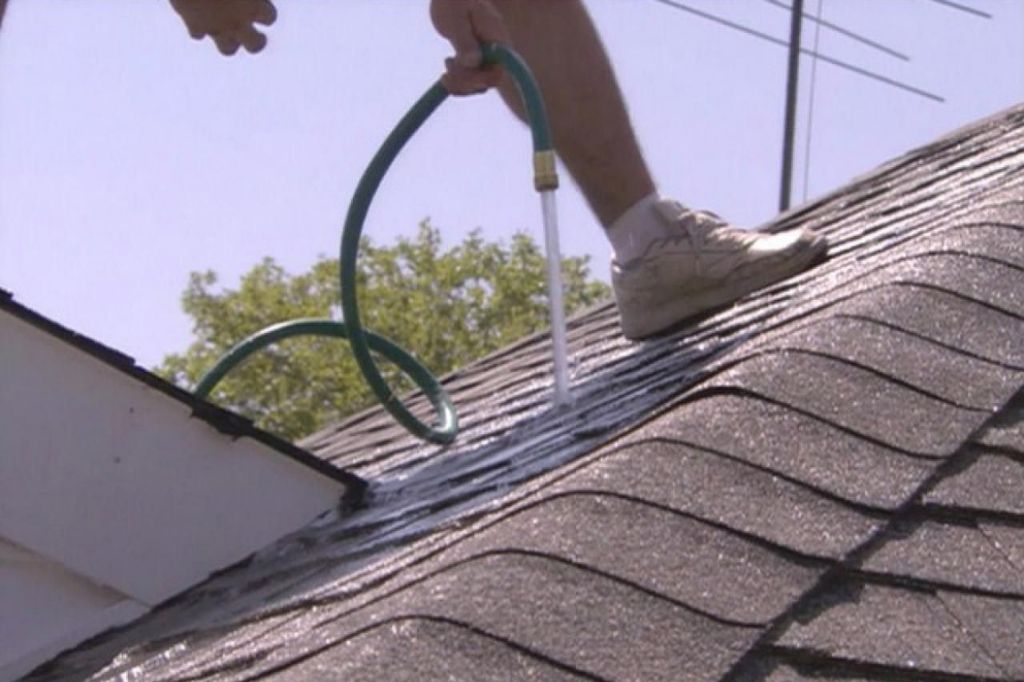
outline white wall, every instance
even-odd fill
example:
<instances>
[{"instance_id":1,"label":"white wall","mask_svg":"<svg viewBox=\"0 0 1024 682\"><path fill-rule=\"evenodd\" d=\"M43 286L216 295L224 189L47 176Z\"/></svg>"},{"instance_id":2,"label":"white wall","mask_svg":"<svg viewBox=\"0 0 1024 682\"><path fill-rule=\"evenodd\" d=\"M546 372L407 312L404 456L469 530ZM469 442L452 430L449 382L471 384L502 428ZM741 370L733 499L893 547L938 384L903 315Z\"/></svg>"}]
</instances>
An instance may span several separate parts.
<instances>
[{"instance_id":1,"label":"white wall","mask_svg":"<svg viewBox=\"0 0 1024 682\"><path fill-rule=\"evenodd\" d=\"M42 656L49 657L99 631L133 620L148 610L146 606L115 591L96 584L37 554L0 540L0 665L0 679L14 679L27 673L39 663Z\"/></svg>"},{"instance_id":2,"label":"white wall","mask_svg":"<svg viewBox=\"0 0 1024 682\"><path fill-rule=\"evenodd\" d=\"M18 637L0 637L0 661L24 657L29 650L43 652L62 635L53 619L59 602L82 622L126 600L147 609L302 526L337 504L343 486L253 439L224 436L202 420L190 417L190 407L8 313L0 311L0 545L5 548L0 558L0 594L20 594L0 601L0 630L15 628Z\"/></svg>"}]
</instances>

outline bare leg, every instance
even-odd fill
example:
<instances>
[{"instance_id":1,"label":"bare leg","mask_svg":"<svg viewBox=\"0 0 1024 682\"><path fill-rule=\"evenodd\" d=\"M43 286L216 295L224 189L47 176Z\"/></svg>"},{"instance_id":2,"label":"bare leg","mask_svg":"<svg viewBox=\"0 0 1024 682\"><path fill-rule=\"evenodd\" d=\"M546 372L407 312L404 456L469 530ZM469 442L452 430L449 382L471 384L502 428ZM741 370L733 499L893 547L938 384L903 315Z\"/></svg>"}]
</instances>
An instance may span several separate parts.
<instances>
[{"instance_id":1,"label":"bare leg","mask_svg":"<svg viewBox=\"0 0 1024 682\"><path fill-rule=\"evenodd\" d=\"M548 111L556 150L578 184L600 222L607 228L637 202L654 192L655 187L638 145L615 77L601 41L585 8L579 0L493 0L511 34L514 48L525 58L539 83ZM515 85L507 77L499 88L510 108L522 119L524 115Z\"/></svg>"},{"instance_id":2,"label":"bare leg","mask_svg":"<svg viewBox=\"0 0 1024 682\"><path fill-rule=\"evenodd\" d=\"M624 335L631 339L652 336L689 317L730 303L755 290L803 270L827 249L826 241L802 229L776 235L754 235L731 227L711 214L694 212L673 201L659 197L638 145L607 55L581 0L491 0L504 19L514 48L524 56L539 82L548 110L556 149L602 223L613 247L612 280ZM499 87L506 102L519 116L523 114L515 88L506 77ZM712 254L714 266L708 270L706 254Z\"/></svg>"}]
</instances>

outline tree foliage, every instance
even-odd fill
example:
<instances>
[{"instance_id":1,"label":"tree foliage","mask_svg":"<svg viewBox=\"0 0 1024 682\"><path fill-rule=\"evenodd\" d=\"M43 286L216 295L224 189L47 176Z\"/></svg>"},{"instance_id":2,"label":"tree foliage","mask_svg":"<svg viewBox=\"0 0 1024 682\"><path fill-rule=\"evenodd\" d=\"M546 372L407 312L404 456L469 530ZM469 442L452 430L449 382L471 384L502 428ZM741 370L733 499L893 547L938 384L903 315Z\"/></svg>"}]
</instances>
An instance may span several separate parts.
<instances>
[{"instance_id":1,"label":"tree foliage","mask_svg":"<svg viewBox=\"0 0 1024 682\"><path fill-rule=\"evenodd\" d=\"M360 251L358 279L361 317L366 328L396 341L436 374L444 374L506 344L548 326L544 253L528 234L516 233L509 244L485 241L477 230L451 249L444 250L439 231L424 220L414 238L400 238L394 246L378 246L364 238ZM243 276L237 289L220 288L214 272L193 273L182 298L183 308L193 321L195 340L184 353L168 355L157 371L175 383L191 389L222 353L247 336L271 324L300 317L338 316L338 260L321 258L304 274L291 275L268 257ZM294 440L372 403L372 397L343 339L301 338L274 345L247 360L214 390L214 400L251 418L262 427ZM586 257L569 257L562 262L567 312L572 312L608 296L608 286L590 278Z\"/></svg>"}]
</instances>

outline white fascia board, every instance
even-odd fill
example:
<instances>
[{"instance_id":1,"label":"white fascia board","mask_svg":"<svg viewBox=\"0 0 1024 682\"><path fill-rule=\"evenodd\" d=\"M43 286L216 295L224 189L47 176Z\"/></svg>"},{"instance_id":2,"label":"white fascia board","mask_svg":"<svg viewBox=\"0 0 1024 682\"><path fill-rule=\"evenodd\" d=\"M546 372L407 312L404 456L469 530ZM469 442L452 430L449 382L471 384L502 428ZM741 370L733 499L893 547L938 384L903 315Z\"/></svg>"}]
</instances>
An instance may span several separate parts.
<instances>
[{"instance_id":1,"label":"white fascia board","mask_svg":"<svg viewBox=\"0 0 1024 682\"><path fill-rule=\"evenodd\" d=\"M0 536L149 606L160 602L305 525L338 504L346 486L253 439L225 436L203 420L192 418L190 407L13 315L0 311Z\"/></svg>"},{"instance_id":2,"label":"white fascia board","mask_svg":"<svg viewBox=\"0 0 1024 682\"><path fill-rule=\"evenodd\" d=\"M115 591L97 584L44 557L0 539L0 682L6 682L17 679L66 649L97 633L132 621L145 613L149 607Z\"/></svg>"}]
</instances>

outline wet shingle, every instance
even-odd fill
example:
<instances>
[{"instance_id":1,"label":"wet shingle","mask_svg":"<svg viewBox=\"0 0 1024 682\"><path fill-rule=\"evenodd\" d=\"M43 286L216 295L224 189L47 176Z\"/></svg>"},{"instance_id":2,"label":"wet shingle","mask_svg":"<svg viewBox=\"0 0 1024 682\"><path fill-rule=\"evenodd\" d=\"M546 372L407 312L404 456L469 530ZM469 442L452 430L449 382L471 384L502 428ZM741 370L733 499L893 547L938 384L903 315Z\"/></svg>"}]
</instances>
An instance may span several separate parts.
<instances>
[{"instance_id":1,"label":"wet shingle","mask_svg":"<svg viewBox=\"0 0 1024 682\"><path fill-rule=\"evenodd\" d=\"M913 250L920 253L945 251L988 258L1024 269L1024 204L1016 202L996 206L973 213L962 223L945 230L938 231L919 241L920 246Z\"/></svg>"},{"instance_id":2,"label":"wet shingle","mask_svg":"<svg viewBox=\"0 0 1024 682\"><path fill-rule=\"evenodd\" d=\"M592 678L555 665L512 646L506 642L472 630L458 623L424 618L409 618L378 625L307 659L294 663L271 677L279 682L305 682L309 680L332 682L424 682L432 680L477 680L484 682L523 680L542 682L573 682Z\"/></svg>"}]
</instances>

